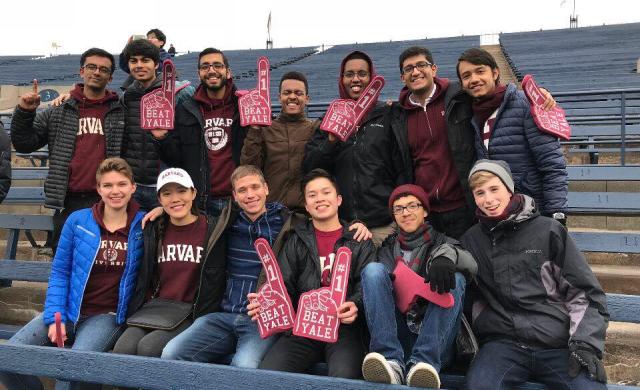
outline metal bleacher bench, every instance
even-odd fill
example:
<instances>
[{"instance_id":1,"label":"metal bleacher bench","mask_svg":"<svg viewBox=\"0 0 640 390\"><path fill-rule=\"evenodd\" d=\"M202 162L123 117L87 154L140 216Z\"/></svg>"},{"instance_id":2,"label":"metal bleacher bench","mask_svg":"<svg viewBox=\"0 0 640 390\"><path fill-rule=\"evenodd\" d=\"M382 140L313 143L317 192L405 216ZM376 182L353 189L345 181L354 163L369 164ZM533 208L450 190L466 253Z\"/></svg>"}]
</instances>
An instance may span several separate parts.
<instances>
[{"instance_id":1,"label":"metal bleacher bench","mask_svg":"<svg viewBox=\"0 0 640 390\"><path fill-rule=\"evenodd\" d=\"M579 192L573 191L568 193L569 209L569 214L605 215L640 215L640 193L636 192ZM598 165L576 165L578 166L567 166L569 181L640 181L640 166L620 166Z\"/></svg>"}]
</instances>

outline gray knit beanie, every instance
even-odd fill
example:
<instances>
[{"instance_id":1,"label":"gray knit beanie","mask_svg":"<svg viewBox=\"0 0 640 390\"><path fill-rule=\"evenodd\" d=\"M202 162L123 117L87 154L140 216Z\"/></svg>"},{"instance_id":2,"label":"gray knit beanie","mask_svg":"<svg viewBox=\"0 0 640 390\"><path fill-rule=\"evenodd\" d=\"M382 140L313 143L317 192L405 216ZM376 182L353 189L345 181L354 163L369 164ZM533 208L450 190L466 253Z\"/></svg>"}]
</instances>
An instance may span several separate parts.
<instances>
[{"instance_id":1,"label":"gray knit beanie","mask_svg":"<svg viewBox=\"0 0 640 390\"><path fill-rule=\"evenodd\" d=\"M486 171L491 173L499 177L504 184L513 195L514 191L514 183L512 175L509 166L505 161L501 160L495 160L481 159L476 162L472 168L469 174L469 180L473 174L479 171Z\"/></svg>"}]
</instances>

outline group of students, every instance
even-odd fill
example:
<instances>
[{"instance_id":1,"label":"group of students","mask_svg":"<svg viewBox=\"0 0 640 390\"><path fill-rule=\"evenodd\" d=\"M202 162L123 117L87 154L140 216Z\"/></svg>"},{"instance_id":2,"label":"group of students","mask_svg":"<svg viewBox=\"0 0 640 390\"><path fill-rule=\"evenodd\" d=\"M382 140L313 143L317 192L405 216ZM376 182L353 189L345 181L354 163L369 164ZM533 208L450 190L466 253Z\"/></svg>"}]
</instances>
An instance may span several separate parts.
<instances>
[{"instance_id":1,"label":"group of students","mask_svg":"<svg viewBox=\"0 0 640 390\"><path fill-rule=\"evenodd\" d=\"M567 174L558 139L535 126L526 97L513 85L501 86L495 59L479 48L463 52L457 64L459 82L436 77L437 67L428 49L414 46L403 51L398 61L404 87L396 104L377 103L363 117L355 133L343 143L304 116L310 88L302 72L286 72L278 85L282 111L269 127L240 127L237 95L228 61L222 51L207 47L198 57L199 86L183 88L177 99L174 131L140 129L140 97L160 87L160 54L152 40L129 41L122 55L133 79L121 98L106 89L114 70L114 57L100 49L89 49L81 58L80 83L60 105L35 113L40 101L36 91L21 97L12 122L12 141L17 151L28 152L49 144L51 173L45 182L46 206L58 209L56 220L61 235L55 254L44 313L14 335L10 343L45 344L55 340L54 312L62 313L65 335L75 348L133 354L303 373L322 359L328 363L329 375L427 387L440 387L439 372L452 364L465 301L469 305L472 327L481 344L468 372L467 388L508 388L532 378L555 388L602 388L607 379L601 362L608 316L603 291L565 229ZM329 344L285 333L261 339L255 322L261 307L250 302L265 277L253 244L257 238L265 238L276 252L288 294L295 306L300 294L328 285L337 248L346 245L352 252L347 298L336 314L341 323L337 342ZM398 307L394 271L400 263L425 280L437 293L452 293L455 305L447 309L420 299L408 307ZM356 51L347 55L340 66L338 85L341 98L357 100L376 73L367 53ZM170 329L125 325L128 319L157 299L188 304L189 314ZM10 388L41 388L38 379L3 373L0 378ZM140 210L151 211L146 227Z\"/></svg>"}]
</instances>

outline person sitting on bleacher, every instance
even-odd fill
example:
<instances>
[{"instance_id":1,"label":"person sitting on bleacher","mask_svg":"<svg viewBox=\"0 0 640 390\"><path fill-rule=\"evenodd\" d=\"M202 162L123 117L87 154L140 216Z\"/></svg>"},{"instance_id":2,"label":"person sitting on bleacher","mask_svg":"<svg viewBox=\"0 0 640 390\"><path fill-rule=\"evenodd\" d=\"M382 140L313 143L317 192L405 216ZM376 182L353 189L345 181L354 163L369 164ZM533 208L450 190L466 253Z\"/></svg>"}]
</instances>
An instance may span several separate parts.
<instances>
[{"instance_id":1,"label":"person sitting on bleacher","mask_svg":"<svg viewBox=\"0 0 640 390\"><path fill-rule=\"evenodd\" d=\"M435 230L426 220L429 210L429 199L427 194L420 186L408 184L397 187L389 197L389 208L399 228L398 234L389 237L378 251L378 262L368 264L362 273L362 285L365 314L370 334L370 352L364 359L362 370L365 381L398 384L405 383L410 386L419 387L439 388L441 384L439 372L453 362L455 355L455 341L461 318L467 278L473 278L477 269L476 261L466 250L462 249L459 242ZM454 299L453 307L444 308L421 298L406 308L398 299L397 283L404 283L393 277L394 270L403 265L418 278L418 282L426 281L430 283L431 290L440 293L451 293Z\"/></svg>"},{"instance_id":2,"label":"person sitting on bleacher","mask_svg":"<svg viewBox=\"0 0 640 390\"><path fill-rule=\"evenodd\" d=\"M530 196L517 193L509 166L501 160L479 160L470 171L469 181L477 207L476 214L480 222L468 230L461 238L462 245L472 253L479 266L473 292L473 329L482 344L467 374L466 387L470 389L488 389L514 388L528 380L540 382L553 389L606 389L606 375L602 361L606 331L609 317L605 294L585 259L564 227L557 220L540 215L534 200Z\"/></svg>"},{"instance_id":3,"label":"person sitting on bleacher","mask_svg":"<svg viewBox=\"0 0 640 390\"><path fill-rule=\"evenodd\" d=\"M65 344L75 350L104 352L111 349L121 332L128 313L128 304L133 292L139 264L143 251L143 237L141 222L144 214L138 211L139 207L131 198L135 188L131 169L122 158L109 158L102 162L95 173L98 193L102 199L92 207L76 211L70 215L64 225L57 251L53 260L43 312L22 328L9 340L8 344L53 345L60 338ZM0 381L10 389L42 389L42 385L37 377L0 372ZM55 313L60 313L61 318L60 335L56 332ZM81 388L97 388L87 384Z\"/></svg>"},{"instance_id":4,"label":"person sitting on bleacher","mask_svg":"<svg viewBox=\"0 0 640 390\"><path fill-rule=\"evenodd\" d=\"M100 199L96 191L95 173L99 165L106 157L120 157L124 128L125 110L119 101L116 93L105 88L111 80L115 67L114 57L103 49L91 48L83 53L80 60L80 76L84 82L77 84L64 103L56 107L51 107L36 113L40 103L36 79L32 92L22 95L14 112L11 124L11 138L16 151L22 153L30 153L49 145L49 173L44 183L45 207L56 209L53 219L54 226L52 243L55 249L62 227L67 217L76 210L89 207Z\"/></svg>"},{"instance_id":5,"label":"person sitting on bleacher","mask_svg":"<svg viewBox=\"0 0 640 390\"><path fill-rule=\"evenodd\" d=\"M503 160L508 163L513 173L516 191L532 197L543 215L555 218L566 224L568 177L565 160L558 137L538 129L531 114L529 102L523 91L518 91L516 84L504 85L500 83L500 72L497 64L492 55L483 49L471 48L462 53L457 64L457 74L466 93L472 97L473 118L471 122L475 131L475 147L478 160L484 158Z\"/></svg>"},{"instance_id":6,"label":"person sitting on bleacher","mask_svg":"<svg viewBox=\"0 0 640 390\"><path fill-rule=\"evenodd\" d=\"M5 199L11 186L11 181L12 177L11 172L11 141L6 131L2 126L2 123L0 122L0 190L0 204Z\"/></svg>"}]
</instances>

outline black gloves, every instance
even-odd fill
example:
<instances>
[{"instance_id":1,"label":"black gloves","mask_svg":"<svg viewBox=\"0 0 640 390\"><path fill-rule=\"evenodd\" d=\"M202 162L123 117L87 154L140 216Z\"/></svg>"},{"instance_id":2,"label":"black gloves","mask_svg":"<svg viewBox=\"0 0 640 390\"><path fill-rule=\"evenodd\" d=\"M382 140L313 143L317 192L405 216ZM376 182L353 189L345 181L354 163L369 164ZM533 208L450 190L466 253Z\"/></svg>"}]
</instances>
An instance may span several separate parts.
<instances>
[{"instance_id":1,"label":"black gloves","mask_svg":"<svg viewBox=\"0 0 640 390\"><path fill-rule=\"evenodd\" d=\"M598 382L607 383L607 376L602 362L598 356L596 350L589 346L583 343L571 343L569 347L570 352L569 359L569 365L568 372L570 377L575 378L580 372L584 368L587 372L589 378Z\"/></svg>"},{"instance_id":2,"label":"black gloves","mask_svg":"<svg viewBox=\"0 0 640 390\"><path fill-rule=\"evenodd\" d=\"M424 281L430 283L431 291L436 291L441 294L447 292L456 287L455 272L455 263L448 258L443 256L435 257L430 263Z\"/></svg>"}]
</instances>

